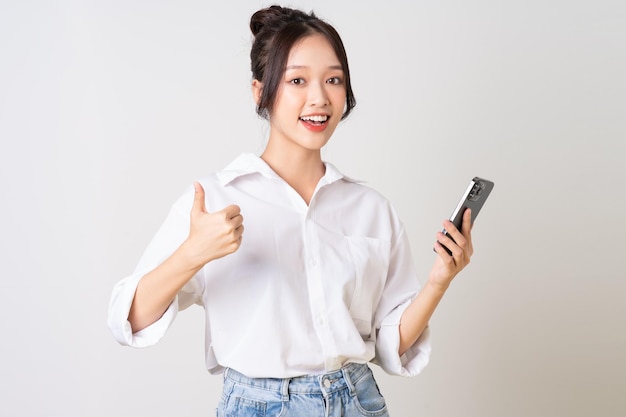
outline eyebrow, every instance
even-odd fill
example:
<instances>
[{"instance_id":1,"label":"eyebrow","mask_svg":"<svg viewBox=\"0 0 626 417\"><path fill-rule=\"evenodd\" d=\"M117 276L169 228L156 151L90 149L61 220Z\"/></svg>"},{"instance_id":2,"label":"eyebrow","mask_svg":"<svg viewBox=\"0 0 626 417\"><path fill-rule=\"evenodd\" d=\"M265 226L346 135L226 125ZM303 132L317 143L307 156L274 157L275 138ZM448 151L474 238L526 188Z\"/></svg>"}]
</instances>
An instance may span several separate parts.
<instances>
[{"instance_id":1,"label":"eyebrow","mask_svg":"<svg viewBox=\"0 0 626 417\"><path fill-rule=\"evenodd\" d=\"M297 69L308 68L308 66L304 65L290 65L285 68L287 70ZM343 70L343 67L340 65L331 65L333 66L329 66L328 69L339 70Z\"/></svg>"}]
</instances>

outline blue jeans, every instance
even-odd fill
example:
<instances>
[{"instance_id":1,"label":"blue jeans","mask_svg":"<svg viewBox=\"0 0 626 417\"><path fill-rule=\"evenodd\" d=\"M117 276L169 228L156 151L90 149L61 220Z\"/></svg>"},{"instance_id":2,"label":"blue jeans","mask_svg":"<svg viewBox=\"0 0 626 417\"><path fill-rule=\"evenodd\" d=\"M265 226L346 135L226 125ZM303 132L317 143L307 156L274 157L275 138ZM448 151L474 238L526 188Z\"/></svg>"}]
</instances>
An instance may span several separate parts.
<instances>
[{"instance_id":1,"label":"blue jeans","mask_svg":"<svg viewBox=\"0 0 626 417\"><path fill-rule=\"evenodd\" d=\"M288 417L292 416L303 417L357 417L368 416L385 417L389 416L384 399L380 392L370 368L365 364L348 364L339 370L319 375L310 375L285 379L263 378L249 378L232 369L226 369L224 376L223 392L217 411L217 417Z\"/></svg>"}]
</instances>

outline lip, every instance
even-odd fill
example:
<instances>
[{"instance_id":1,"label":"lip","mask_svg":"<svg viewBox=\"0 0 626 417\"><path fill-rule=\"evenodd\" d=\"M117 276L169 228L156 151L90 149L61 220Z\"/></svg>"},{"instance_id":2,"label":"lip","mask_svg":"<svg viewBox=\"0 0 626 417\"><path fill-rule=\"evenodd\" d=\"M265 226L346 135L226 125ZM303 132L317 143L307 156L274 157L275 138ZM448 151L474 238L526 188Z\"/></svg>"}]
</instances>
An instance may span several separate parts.
<instances>
[{"instance_id":1,"label":"lip","mask_svg":"<svg viewBox=\"0 0 626 417\"><path fill-rule=\"evenodd\" d=\"M332 116L328 113L314 113L310 114L307 114L299 116L302 118L304 117L321 116L325 116L329 118Z\"/></svg>"},{"instance_id":2,"label":"lip","mask_svg":"<svg viewBox=\"0 0 626 417\"><path fill-rule=\"evenodd\" d=\"M310 131L315 132L321 132L325 130L330 120L331 115L327 113L314 113L310 114L300 116L299 121L304 127ZM314 116L324 116L328 118L324 123L319 125L311 123L301 119L304 117L311 117Z\"/></svg>"},{"instance_id":3,"label":"lip","mask_svg":"<svg viewBox=\"0 0 626 417\"><path fill-rule=\"evenodd\" d=\"M315 132L321 132L325 130L328 125L329 118L325 123L317 125L303 120L299 118L299 121L304 127L310 131Z\"/></svg>"}]
</instances>

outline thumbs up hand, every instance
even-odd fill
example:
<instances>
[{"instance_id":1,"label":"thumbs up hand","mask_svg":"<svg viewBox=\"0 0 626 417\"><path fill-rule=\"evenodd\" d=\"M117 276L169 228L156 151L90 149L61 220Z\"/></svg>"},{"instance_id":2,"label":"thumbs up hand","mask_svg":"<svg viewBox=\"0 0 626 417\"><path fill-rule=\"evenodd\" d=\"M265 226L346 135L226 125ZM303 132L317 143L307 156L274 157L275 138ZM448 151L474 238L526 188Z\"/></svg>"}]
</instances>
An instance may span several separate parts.
<instances>
[{"instance_id":1,"label":"thumbs up hand","mask_svg":"<svg viewBox=\"0 0 626 417\"><path fill-rule=\"evenodd\" d=\"M194 185L195 193L190 216L190 232L185 244L188 253L193 263L200 267L209 262L235 252L241 244L244 227L243 220L239 206L231 205L211 214L206 210L204 189L197 181Z\"/></svg>"}]
</instances>

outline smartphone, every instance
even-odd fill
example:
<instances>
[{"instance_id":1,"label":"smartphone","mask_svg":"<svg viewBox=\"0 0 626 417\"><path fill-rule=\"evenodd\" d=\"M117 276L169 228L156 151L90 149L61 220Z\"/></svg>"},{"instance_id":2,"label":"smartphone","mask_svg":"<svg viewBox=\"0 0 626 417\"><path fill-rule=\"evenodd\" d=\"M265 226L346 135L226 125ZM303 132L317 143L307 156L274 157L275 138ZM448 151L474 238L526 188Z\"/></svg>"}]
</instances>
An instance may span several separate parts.
<instances>
[{"instance_id":1,"label":"smartphone","mask_svg":"<svg viewBox=\"0 0 626 417\"><path fill-rule=\"evenodd\" d=\"M463 214L467 208L471 209L471 225L473 223L492 190L494 186L494 182L478 177L474 177L471 181L449 219L459 230L461 230ZM446 251L450 254L452 254L450 250L447 247L443 246ZM444 234L449 235L445 229L441 230Z\"/></svg>"}]
</instances>

